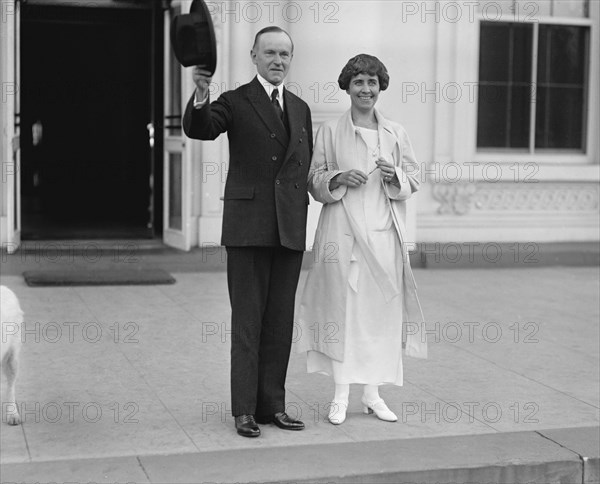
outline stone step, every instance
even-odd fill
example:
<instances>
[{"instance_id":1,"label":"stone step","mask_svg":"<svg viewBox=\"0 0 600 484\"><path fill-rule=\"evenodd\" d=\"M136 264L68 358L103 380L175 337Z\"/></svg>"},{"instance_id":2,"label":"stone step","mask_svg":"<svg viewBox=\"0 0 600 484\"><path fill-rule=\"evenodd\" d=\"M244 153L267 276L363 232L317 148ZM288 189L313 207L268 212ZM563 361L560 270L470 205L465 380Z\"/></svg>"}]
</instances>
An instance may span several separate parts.
<instances>
[{"instance_id":1,"label":"stone step","mask_svg":"<svg viewBox=\"0 0 600 484\"><path fill-rule=\"evenodd\" d=\"M529 431L459 436L454 436L279 447L261 447L257 438L257 448L168 455L139 456L14 464L2 465L2 483L43 482L49 479L56 482L238 483L245 482L296 483L546 483L598 484L600 475L600 428L586 427L540 431Z\"/></svg>"}]
</instances>

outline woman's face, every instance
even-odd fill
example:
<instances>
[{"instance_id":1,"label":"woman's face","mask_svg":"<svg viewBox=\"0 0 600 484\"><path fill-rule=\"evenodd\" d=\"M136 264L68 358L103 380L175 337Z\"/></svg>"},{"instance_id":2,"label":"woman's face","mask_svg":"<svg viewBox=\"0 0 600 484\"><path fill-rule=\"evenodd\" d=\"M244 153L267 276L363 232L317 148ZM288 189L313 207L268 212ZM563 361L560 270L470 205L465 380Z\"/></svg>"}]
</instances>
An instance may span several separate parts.
<instances>
[{"instance_id":1,"label":"woman's face","mask_svg":"<svg viewBox=\"0 0 600 484\"><path fill-rule=\"evenodd\" d=\"M376 103L380 92L380 88L378 76L366 74L359 74L351 78L347 92L351 98L351 103L353 107L361 111L368 111L372 110Z\"/></svg>"}]
</instances>

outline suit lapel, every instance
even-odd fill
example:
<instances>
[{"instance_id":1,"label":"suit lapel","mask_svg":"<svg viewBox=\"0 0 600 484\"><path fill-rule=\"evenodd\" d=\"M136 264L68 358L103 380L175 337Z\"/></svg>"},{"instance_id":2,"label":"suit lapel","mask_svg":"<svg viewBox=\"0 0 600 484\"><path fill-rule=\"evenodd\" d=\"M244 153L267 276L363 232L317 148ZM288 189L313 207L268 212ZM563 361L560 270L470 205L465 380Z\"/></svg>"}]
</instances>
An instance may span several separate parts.
<instances>
[{"instance_id":1,"label":"suit lapel","mask_svg":"<svg viewBox=\"0 0 600 484\"><path fill-rule=\"evenodd\" d=\"M262 121L271 133L275 133L277 139L283 146L287 147L289 142L289 137L284 126L278 117L263 87L256 76L249 85L249 89L247 95L249 101ZM286 108L288 98L286 96Z\"/></svg>"},{"instance_id":2,"label":"suit lapel","mask_svg":"<svg viewBox=\"0 0 600 484\"><path fill-rule=\"evenodd\" d=\"M302 139L302 142L306 142L306 136L303 136L303 116L304 110L302 105L299 100L285 89L284 94L285 103L284 104L285 114L287 117L289 124L289 139L287 152L284 160L288 159L296 147L297 143Z\"/></svg>"}]
</instances>

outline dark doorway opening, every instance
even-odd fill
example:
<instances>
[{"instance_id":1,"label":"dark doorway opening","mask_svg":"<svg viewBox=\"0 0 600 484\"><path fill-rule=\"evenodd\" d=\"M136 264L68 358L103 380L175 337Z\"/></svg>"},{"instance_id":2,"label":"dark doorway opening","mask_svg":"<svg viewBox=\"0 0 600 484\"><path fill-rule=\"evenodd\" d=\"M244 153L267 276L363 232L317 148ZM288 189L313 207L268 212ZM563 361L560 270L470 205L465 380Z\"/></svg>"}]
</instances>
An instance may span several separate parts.
<instances>
[{"instance_id":1,"label":"dark doorway opening","mask_svg":"<svg viewBox=\"0 0 600 484\"><path fill-rule=\"evenodd\" d=\"M21 151L22 239L149 238L160 234L154 231L163 205L156 202L152 187L155 172L163 170L149 144L148 124L153 120L154 79L158 74L153 57L162 57L162 47L157 51L156 45L163 40L156 37L154 11L150 9L63 7L25 4L22 12L21 35ZM155 138L162 137L162 131L156 130Z\"/></svg>"}]
</instances>

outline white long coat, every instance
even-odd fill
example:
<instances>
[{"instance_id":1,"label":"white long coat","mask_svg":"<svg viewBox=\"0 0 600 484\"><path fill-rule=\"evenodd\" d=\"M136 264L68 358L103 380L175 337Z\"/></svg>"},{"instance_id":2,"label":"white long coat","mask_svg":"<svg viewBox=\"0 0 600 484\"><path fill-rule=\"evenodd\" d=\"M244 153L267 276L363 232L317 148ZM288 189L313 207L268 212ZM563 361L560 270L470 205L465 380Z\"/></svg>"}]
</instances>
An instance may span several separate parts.
<instances>
[{"instance_id":1,"label":"white long coat","mask_svg":"<svg viewBox=\"0 0 600 484\"><path fill-rule=\"evenodd\" d=\"M316 200L324 204L320 215L313 246L314 263L308 276L302 297L298 317L297 350L301 352L312 350L321 352L335 360L344 361L344 329L348 275L354 244L358 244L367 264L387 301L400 293L403 298L403 308L402 321L406 336L406 355L422 358L427 358L427 345L422 333L423 317L409 260L405 226L406 216L405 202L419 187L419 169L407 134L401 125L387 120L375 109L377 121L381 156L395 165L400 187L382 182L387 197L395 228L401 244L403 257L398 262L398 274L403 274L402 287L398 287L379 263L368 244L365 222L349 214L365 213L347 206L352 203L351 198L344 197L348 187L341 186L333 191L329 190L329 181L339 173L356 168L355 132L349 110L341 118L324 123L317 134L308 182L309 191Z\"/></svg>"}]
</instances>

